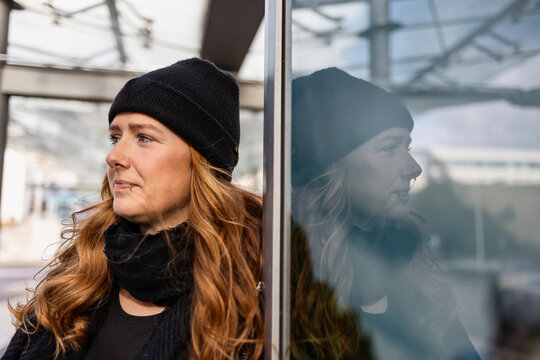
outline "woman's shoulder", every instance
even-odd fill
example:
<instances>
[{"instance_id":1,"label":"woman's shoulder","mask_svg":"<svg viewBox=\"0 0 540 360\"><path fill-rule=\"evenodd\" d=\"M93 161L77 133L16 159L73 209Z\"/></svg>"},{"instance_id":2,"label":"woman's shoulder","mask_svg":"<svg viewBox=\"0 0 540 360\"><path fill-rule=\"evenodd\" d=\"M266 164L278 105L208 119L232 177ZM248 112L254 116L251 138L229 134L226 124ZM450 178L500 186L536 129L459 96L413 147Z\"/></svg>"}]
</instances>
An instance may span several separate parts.
<instances>
[{"instance_id":1,"label":"woman's shoulder","mask_svg":"<svg viewBox=\"0 0 540 360\"><path fill-rule=\"evenodd\" d=\"M28 360L41 359L45 360L54 359L54 355L56 350L56 341L53 333L39 324L33 313L28 316L25 324L20 326L16 331L4 352L0 360ZM96 331L106 314L110 297L109 295L105 301L90 308L87 314L90 325L90 337ZM74 360L79 358L75 352L68 352L61 358L64 360ZM114 287L111 292L115 291Z\"/></svg>"},{"instance_id":2,"label":"woman's shoulder","mask_svg":"<svg viewBox=\"0 0 540 360\"><path fill-rule=\"evenodd\" d=\"M43 359L53 359L55 350L55 343L53 334L40 327L36 331L29 334L25 332L22 328L17 329L2 357L1 360L6 360Z\"/></svg>"}]
</instances>

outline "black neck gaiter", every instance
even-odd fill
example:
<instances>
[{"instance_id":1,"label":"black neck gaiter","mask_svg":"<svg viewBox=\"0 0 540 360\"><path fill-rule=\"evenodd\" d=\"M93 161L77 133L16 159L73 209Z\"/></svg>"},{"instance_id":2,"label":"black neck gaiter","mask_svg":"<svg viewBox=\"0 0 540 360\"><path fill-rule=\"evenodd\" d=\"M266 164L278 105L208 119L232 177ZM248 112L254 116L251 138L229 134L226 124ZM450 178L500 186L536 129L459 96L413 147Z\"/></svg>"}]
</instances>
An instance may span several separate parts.
<instances>
[{"instance_id":1,"label":"black neck gaiter","mask_svg":"<svg viewBox=\"0 0 540 360\"><path fill-rule=\"evenodd\" d=\"M104 232L105 242L104 250L118 286L128 291L132 296L141 301L148 301L160 306L171 306L179 296L190 294L193 286L193 267L194 249L192 240L186 235L186 224L181 224L175 228L143 237L139 230L139 226L122 219L118 223L111 226ZM176 252L173 262L173 254L167 242L167 236Z\"/></svg>"},{"instance_id":2,"label":"black neck gaiter","mask_svg":"<svg viewBox=\"0 0 540 360\"><path fill-rule=\"evenodd\" d=\"M411 224L389 224L383 227L375 227L367 232L356 227L352 228L347 237L349 248L348 254L352 265L354 277L351 293L351 299L352 303L370 304L392 291L396 284L402 281L406 268L412 260L415 252L420 243L421 234L418 229Z\"/></svg>"}]
</instances>

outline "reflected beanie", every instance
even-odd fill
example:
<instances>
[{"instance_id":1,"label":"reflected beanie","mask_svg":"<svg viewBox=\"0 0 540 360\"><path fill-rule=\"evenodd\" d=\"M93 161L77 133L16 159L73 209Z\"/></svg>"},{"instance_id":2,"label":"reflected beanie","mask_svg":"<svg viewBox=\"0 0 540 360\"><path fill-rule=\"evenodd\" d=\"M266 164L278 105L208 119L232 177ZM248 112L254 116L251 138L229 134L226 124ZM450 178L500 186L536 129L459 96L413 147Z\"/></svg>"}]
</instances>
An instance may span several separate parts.
<instances>
[{"instance_id":1,"label":"reflected beanie","mask_svg":"<svg viewBox=\"0 0 540 360\"><path fill-rule=\"evenodd\" d=\"M413 120L409 112L397 96L369 82L356 78L337 68L333 67L314 72L310 75L297 78L292 81L291 109L292 145L292 187L302 187L325 172L334 163L374 136L391 127L403 127L410 132L413 127Z\"/></svg>"},{"instance_id":2,"label":"reflected beanie","mask_svg":"<svg viewBox=\"0 0 540 360\"><path fill-rule=\"evenodd\" d=\"M186 141L213 165L231 173L237 163L240 132L239 121L239 90L235 79L229 74L219 69L213 63L197 58L191 58L148 73L128 81L117 95L112 104L108 116L110 124L117 114L125 112L136 112L145 114L155 118Z\"/></svg>"}]
</instances>

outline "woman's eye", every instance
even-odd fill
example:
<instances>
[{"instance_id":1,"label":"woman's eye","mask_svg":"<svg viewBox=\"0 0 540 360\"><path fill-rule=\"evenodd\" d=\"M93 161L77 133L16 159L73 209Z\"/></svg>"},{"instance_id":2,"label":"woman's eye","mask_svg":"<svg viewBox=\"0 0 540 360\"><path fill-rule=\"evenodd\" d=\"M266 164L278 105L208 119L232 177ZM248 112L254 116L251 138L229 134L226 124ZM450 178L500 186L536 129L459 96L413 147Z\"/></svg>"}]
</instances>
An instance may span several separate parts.
<instances>
[{"instance_id":1,"label":"woman's eye","mask_svg":"<svg viewBox=\"0 0 540 360\"><path fill-rule=\"evenodd\" d=\"M397 147L397 145L389 145L391 146L387 146L382 149L385 152L390 153L394 153L396 151Z\"/></svg>"},{"instance_id":2,"label":"woman's eye","mask_svg":"<svg viewBox=\"0 0 540 360\"><path fill-rule=\"evenodd\" d=\"M139 135L138 134L138 138L139 142L144 143L148 143L154 140L150 137L146 135L141 135L143 134Z\"/></svg>"},{"instance_id":3,"label":"woman's eye","mask_svg":"<svg viewBox=\"0 0 540 360\"><path fill-rule=\"evenodd\" d=\"M120 138L118 135L110 135L109 137L111 144L112 145L116 145Z\"/></svg>"}]
</instances>

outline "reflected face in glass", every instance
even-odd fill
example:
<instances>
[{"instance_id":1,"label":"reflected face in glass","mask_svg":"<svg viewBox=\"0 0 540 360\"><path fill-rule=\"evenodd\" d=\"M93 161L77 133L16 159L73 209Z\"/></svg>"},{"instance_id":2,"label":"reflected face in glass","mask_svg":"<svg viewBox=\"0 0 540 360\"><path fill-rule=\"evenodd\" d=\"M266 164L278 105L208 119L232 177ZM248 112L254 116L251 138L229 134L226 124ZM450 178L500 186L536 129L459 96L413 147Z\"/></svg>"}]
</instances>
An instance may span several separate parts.
<instances>
[{"instance_id":1,"label":"reflected face in glass","mask_svg":"<svg viewBox=\"0 0 540 360\"><path fill-rule=\"evenodd\" d=\"M186 220L187 216L190 194L191 170L191 152L189 144L180 137L154 118L140 113L121 113L115 117L109 128L110 136L113 147L106 159L108 166L107 175L111 192L114 198L113 203L113 209L116 214L132 222L139 224L143 233L147 232L151 233L167 227L173 227Z\"/></svg>"},{"instance_id":2,"label":"reflected face in glass","mask_svg":"<svg viewBox=\"0 0 540 360\"><path fill-rule=\"evenodd\" d=\"M409 212L408 205L411 180L420 175L422 169L409 152L409 147L411 140L408 129L399 127L393 127L380 133L358 147L346 156L344 162L345 183L348 188L351 204L354 210L359 211L367 216L384 217L392 219L401 219L407 217Z\"/></svg>"}]
</instances>

